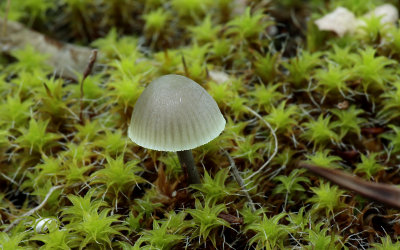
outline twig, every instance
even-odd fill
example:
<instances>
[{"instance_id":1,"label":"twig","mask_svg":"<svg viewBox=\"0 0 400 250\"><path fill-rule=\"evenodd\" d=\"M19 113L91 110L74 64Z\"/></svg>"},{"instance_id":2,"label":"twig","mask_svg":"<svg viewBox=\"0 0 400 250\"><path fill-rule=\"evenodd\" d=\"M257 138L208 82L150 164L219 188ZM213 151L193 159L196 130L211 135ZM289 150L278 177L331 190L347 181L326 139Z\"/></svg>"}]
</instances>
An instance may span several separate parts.
<instances>
[{"instance_id":1,"label":"twig","mask_svg":"<svg viewBox=\"0 0 400 250\"><path fill-rule=\"evenodd\" d=\"M7 32L7 25L8 15L10 7L10 0L7 0L7 2L5 10L4 21L2 33L4 38L5 37Z\"/></svg>"},{"instance_id":2,"label":"twig","mask_svg":"<svg viewBox=\"0 0 400 250\"><path fill-rule=\"evenodd\" d=\"M51 98L53 98L53 96L50 90L45 82L43 82L43 85L46 91L47 95Z\"/></svg>"},{"instance_id":3,"label":"twig","mask_svg":"<svg viewBox=\"0 0 400 250\"><path fill-rule=\"evenodd\" d=\"M274 151L267 161L255 172L246 178L246 180L250 179L262 171L271 161L274 158L278 151L278 140L274 130L270 124L266 121L255 111L249 107L247 106L245 106L249 111L261 121L269 128L274 139Z\"/></svg>"},{"instance_id":4,"label":"twig","mask_svg":"<svg viewBox=\"0 0 400 250\"><path fill-rule=\"evenodd\" d=\"M89 62L84 72L80 85L80 111L79 115L80 121L82 124L84 123L83 118L83 103L84 91L84 87L83 89L85 79L90 75L93 69L93 67L97 57L97 50L92 50L89 58Z\"/></svg>"},{"instance_id":5,"label":"twig","mask_svg":"<svg viewBox=\"0 0 400 250\"><path fill-rule=\"evenodd\" d=\"M1 176L13 184L17 186L19 186L19 184L12 179L6 175L0 172Z\"/></svg>"},{"instance_id":6,"label":"twig","mask_svg":"<svg viewBox=\"0 0 400 250\"><path fill-rule=\"evenodd\" d=\"M228 159L230 163L230 168L235 179L241 188L242 191L245 195L248 200L249 203L253 213L254 211L255 213L256 209L254 203L251 198L251 197L245 188L245 184L243 179L240 174L239 170L238 170L234 161L227 151L226 150L221 148L224 153Z\"/></svg>"},{"instance_id":7,"label":"twig","mask_svg":"<svg viewBox=\"0 0 400 250\"><path fill-rule=\"evenodd\" d=\"M325 178L342 187L353 191L361 195L383 203L396 208L400 208L400 189L393 185L385 184L381 183L377 183L366 181L356 176L351 175L339 170L335 169L331 169L317 166L301 162L299 166L307 169Z\"/></svg>"},{"instance_id":8,"label":"twig","mask_svg":"<svg viewBox=\"0 0 400 250\"><path fill-rule=\"evenodd\" d=\"M181 58L185 73L186 77L190 77L186 62L183 54L181 57Z\"/></svg>"},{"instance_id":9,"label":"twig","mask_svg":"<svg viewBox=\"0 0 400 250\"><path fill-rule=\"evenodd\" d=\"M4 231L4 232L8 232L9 231L23 219L26 217L30 216L39 210L44 206L51 195L54 191L63 187L65 185L57 185L59 186L54 186L49 190L44 199L39 205L32 209L22 215L17 219L12 222Z\"/></svg>"}]
</instances>

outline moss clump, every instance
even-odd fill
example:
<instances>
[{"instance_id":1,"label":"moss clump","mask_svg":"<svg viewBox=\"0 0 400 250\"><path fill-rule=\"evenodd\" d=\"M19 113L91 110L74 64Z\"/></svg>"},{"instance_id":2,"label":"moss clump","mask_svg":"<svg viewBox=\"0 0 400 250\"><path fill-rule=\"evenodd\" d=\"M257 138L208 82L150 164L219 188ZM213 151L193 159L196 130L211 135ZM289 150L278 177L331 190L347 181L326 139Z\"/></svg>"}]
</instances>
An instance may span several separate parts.
<instances>
[{"instance_id":1,"label":"moss clump","mask_svg":"<svg viewBox=\"0 0 400 250\"><path fill-rule=\"evenodd\" d=\"M99 49L99 58L91 75L86 78L81 92L82 69L75 81L53 73L52 65L46 65L47 55L38 53L32 45L0 56L0 248L7 249L131 249L270 248L340 249L345 248L398 248L397 236L399 215L398 211L355 195L298 168L296 162L305 160L312 163L351 172L371 181L400 184L397 176L400 150L399 87L400 32L397 26L382 26L377 17L368 18L361 34L339 37L317 30L312 21L340 5L355 11L358 16L387 1L358 0L338 1L248 1L247 5L228 0L204 1L175 0L167 1L88 0L11 1L7 17L63 41ZM194 155L203 172L203 184L188 189L177 158L171 154L146 150L132 143L127 137L127 129L135 102L149 82L164 74L185 74L200 83L216 100L227 121L226 129L219 138L195 150ZM227 151L244 178L245 188L255 204L254 211L229 171L232 164L222 149ZM0 3L1 18L7 11L7 0Z\"/></svg>"}]
</instances>

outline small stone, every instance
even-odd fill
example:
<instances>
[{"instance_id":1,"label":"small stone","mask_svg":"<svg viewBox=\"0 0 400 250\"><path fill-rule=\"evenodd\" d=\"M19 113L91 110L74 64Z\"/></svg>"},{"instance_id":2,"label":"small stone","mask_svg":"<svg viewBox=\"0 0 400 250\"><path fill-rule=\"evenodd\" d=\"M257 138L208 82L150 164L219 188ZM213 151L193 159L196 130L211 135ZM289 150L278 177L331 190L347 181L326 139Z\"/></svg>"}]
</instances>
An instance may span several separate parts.
<instances>
[{"instance_id":1,"label":"small stone","mask_svg":"<svg viewBox=\"0 0 400 250\"><path fill-rule=\"evenodd\" d=\"M211 79L215 82L219 84L223 83L229 80L229 75L222 71L216 71L212 70L208 72Z\"/></svg>"},{"instance_id":2,"label":"small stone","mask_svg":"<svg viewBox=\"0 0 400 250\"><path fill-rule=\"evenodd\" d=\"M399 14L397 8L391 4L385 4L377 7L373 10L363 16L367 18L371 16L381 17L381 24L394 24L398 21L399 17Z\"/></svg>"},{"instance_id":3,"label":"small stone","mask_svg":"<svg viewBox=\"0 0 400 250\"><path fill-rule=\"evenodd\" d=\"M315 21L315 24L318 26L319 30L326 31L332 31L338 35L340 37L344 36L347 33L351 33L355 30L356 26L356 20L355 16L352 12L347 9L343 7L337 7L334 11Z\"/></svg>"}]
</instances>

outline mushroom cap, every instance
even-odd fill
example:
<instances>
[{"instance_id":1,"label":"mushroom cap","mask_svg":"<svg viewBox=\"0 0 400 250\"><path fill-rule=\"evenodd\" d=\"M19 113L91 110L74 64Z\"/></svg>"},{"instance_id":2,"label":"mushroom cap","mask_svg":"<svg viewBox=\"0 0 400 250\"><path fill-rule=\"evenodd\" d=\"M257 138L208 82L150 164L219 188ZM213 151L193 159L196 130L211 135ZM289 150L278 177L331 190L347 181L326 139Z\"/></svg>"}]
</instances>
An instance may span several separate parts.
<instances>
[{"instance_id":1,"label":"mushroom cap","mask_svg":"<svg viewBox=\"0 0 400 250\"><path fill-rule=\"evenodd\" d=\"M128 133L130 139L137 144L145 148L161 151L180 151L192 149L207 143L218 136L223 131L226 122L215 100L198 84L194 81L186 77L172 74L160 77L151 82L143 92L136 103L134 108Z\"/></svg>"}]
</instances>

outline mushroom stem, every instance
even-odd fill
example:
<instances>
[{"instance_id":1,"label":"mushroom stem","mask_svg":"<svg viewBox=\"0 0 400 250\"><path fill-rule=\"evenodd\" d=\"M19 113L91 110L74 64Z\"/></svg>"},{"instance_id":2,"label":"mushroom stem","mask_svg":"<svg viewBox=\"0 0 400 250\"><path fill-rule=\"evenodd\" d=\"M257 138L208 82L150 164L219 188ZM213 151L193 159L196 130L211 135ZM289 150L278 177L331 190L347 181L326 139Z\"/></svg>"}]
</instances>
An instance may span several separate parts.
<instances>
[{"instance_id":1,"label":"mushroom stem","mask_svg":"<svg viewBox=\"0 0 400 250\"><path fill-rule=\"evenodd\" d=\"M183 171L188 173L188 184L200 184L200 176L196 168L191 150L186 150L182 151L177 151L177 153L181 167L182 167Z\"/></svg>"}]
</instances>

